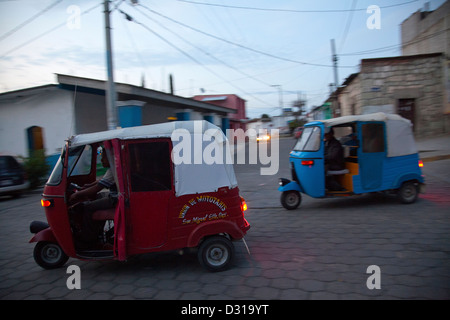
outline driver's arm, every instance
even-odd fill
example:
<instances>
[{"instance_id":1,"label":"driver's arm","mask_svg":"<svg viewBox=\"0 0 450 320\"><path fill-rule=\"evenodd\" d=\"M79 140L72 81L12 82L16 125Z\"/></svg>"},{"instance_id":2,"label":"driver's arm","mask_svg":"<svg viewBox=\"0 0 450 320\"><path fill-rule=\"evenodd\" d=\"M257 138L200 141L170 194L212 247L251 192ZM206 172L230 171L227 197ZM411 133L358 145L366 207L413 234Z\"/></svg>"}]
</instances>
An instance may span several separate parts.
<instances>
[{"instance_id":1,"label":"driver's arm","mask_svg":"<svg viewBox=\"0 0 450 320\"><path fill-rule=\"evenodd\" d=\"M69 201L70 203L74 203L94 197L96 194L104 188L104 186L98 183L95 183L95 184L83 190L73 193L70 197Z\"/></svg>"}]
</instances>

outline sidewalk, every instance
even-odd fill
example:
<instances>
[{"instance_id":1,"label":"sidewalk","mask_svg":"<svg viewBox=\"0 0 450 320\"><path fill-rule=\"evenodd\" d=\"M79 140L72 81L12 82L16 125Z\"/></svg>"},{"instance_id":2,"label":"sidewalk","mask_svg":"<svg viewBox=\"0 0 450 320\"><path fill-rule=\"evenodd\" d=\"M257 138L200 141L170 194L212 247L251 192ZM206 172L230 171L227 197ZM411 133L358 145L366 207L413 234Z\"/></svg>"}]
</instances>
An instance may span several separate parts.
<instances>
[{"instance_id":1,"label":"sidewalk","mask_svg":"<svg viewBox=\"0 0 450 320\"><path fill-rule=\"evenodd\" d=\"M423 162L438 161L436 160L450 159L450 134L445 134L434 137L422 138L421 140L420 138L416 139L416 144L421 158Z\"/></svg>"}]
</instances>

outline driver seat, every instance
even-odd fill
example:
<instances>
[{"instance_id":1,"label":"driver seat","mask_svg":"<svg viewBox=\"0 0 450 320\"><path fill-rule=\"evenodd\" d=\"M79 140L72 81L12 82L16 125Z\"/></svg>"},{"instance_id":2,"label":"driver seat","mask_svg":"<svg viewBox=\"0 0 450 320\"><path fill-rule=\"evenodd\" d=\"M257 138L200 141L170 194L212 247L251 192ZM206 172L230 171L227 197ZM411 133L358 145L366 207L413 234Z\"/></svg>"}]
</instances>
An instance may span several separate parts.
<instances>
[{"instance_id":1,"label":"driver seat","mask_svg":"<svg viewBox=\"0 0 450 320\"><path fill-rule=\"evenodd\" d=\"M96 221L103 221L110 220L114 220L115 212L115 208L112 208L108 209L95 211L92 215L92 219Z\"/></svg>"}]
</instances>

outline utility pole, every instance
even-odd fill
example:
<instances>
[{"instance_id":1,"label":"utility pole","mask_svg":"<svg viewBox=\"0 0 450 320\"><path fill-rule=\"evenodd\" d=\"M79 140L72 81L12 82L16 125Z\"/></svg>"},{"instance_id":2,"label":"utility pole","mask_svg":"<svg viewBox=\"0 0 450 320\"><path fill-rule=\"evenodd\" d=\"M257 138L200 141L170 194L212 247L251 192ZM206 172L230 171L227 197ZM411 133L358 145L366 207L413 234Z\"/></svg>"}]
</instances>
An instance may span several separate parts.
<instances>
[{"instance_id":1,"label":"utility pole","mask_svg":"<svg viewBox=\"0 0 450 320\"><path fill-rule=\"evenodd\" d=\"M338 68L337 63L338 59L335 48L335 43L334 39L331 39L332 60L333 64L334 74L334 79L335 89L337 89L339 84L338 83Z\"/></svg>"},{"instance_id":2,"label":"utility pole","mask_svg":"<svg viewBox=\"0 0 450 320\"><path fill-rule=\"evenodd\" d=\"M117 113L116 102L117 98L113 74L112 44L111 43L111 30L110 17L109 0L104 0L105 31L106 45L106 50L107 72L108 80L107 78L108 87L106 91L106 104L107 124L108 130L112 130L117 128Z\"/></svg>"},{"instance_id":3,"label":"utility pole","mask_svg":"<svg viewBox=\"0 0 450 320\"><path fill-rule=\"evenodd\" d=\"M337 91L339 86L338 73L338 68L337 63L338 59L335 48L335 43L334 39L331 39L332 58L334 73L334 86L333 101L334 99L333 108L333 117L339 116L340 114L340 108L338 98L338 91Z\"/></svg>"},{"instance_id":4,"label":"utility pole","mask_svg":"<svg viewBox=\"0 0 450 320\"><path fill-rule=\"evenodd\" d=\"M279 106L281 110L281 116L285 115L284 114L283 105L283 97L282 86L280 85L269 85L272 87L278 88L279 96Z\"/></svg>"}]
</instances>

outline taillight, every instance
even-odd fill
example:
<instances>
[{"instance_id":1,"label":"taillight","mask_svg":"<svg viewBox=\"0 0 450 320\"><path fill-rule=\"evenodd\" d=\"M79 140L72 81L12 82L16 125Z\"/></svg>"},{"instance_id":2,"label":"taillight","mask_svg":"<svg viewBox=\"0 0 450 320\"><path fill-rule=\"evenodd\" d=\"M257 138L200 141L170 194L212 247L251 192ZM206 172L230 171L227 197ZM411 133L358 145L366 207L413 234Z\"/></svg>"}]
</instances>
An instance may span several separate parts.
<instances>
[{"instance_id":1,"label":"taillight","mask_svg":"<svg viewBox=\"0 0 450 320\"><path fill-rule=\"evenodd\" d=\"M422 160L419 160L418 164L421 169L424 165Z\"/></svg>"},{"instance_id":2,"label":"taillight","mask_svg":"<svg viewBox=\"0 0 450 320\"><path fill-rule=\"evenodd\" d=\"M306 166L310 166L314 165L314 160L303 160L302 159L301 164Z\"/></svg>"},{"instance_id":3,"label":"taillight","mask_svg":"<svg viewBox=\"0 0 450 320\"><path fill-rule=\"evenodd\" d=\"M41 206L45 208L48 207L52 207L53 205L53 200L43 199L41 199Z\"/></svg>"},{"instance_id":4,"label":"taillight","mask_svg":"<svg viewBox=\"0 0 450 320\"><path fill-rule=\"evenodd\" d=\"M246 211L248 208L248 207L243 197L239 197L241 198L241 209L242 213Z\"/></svg>"}]
</instances>

